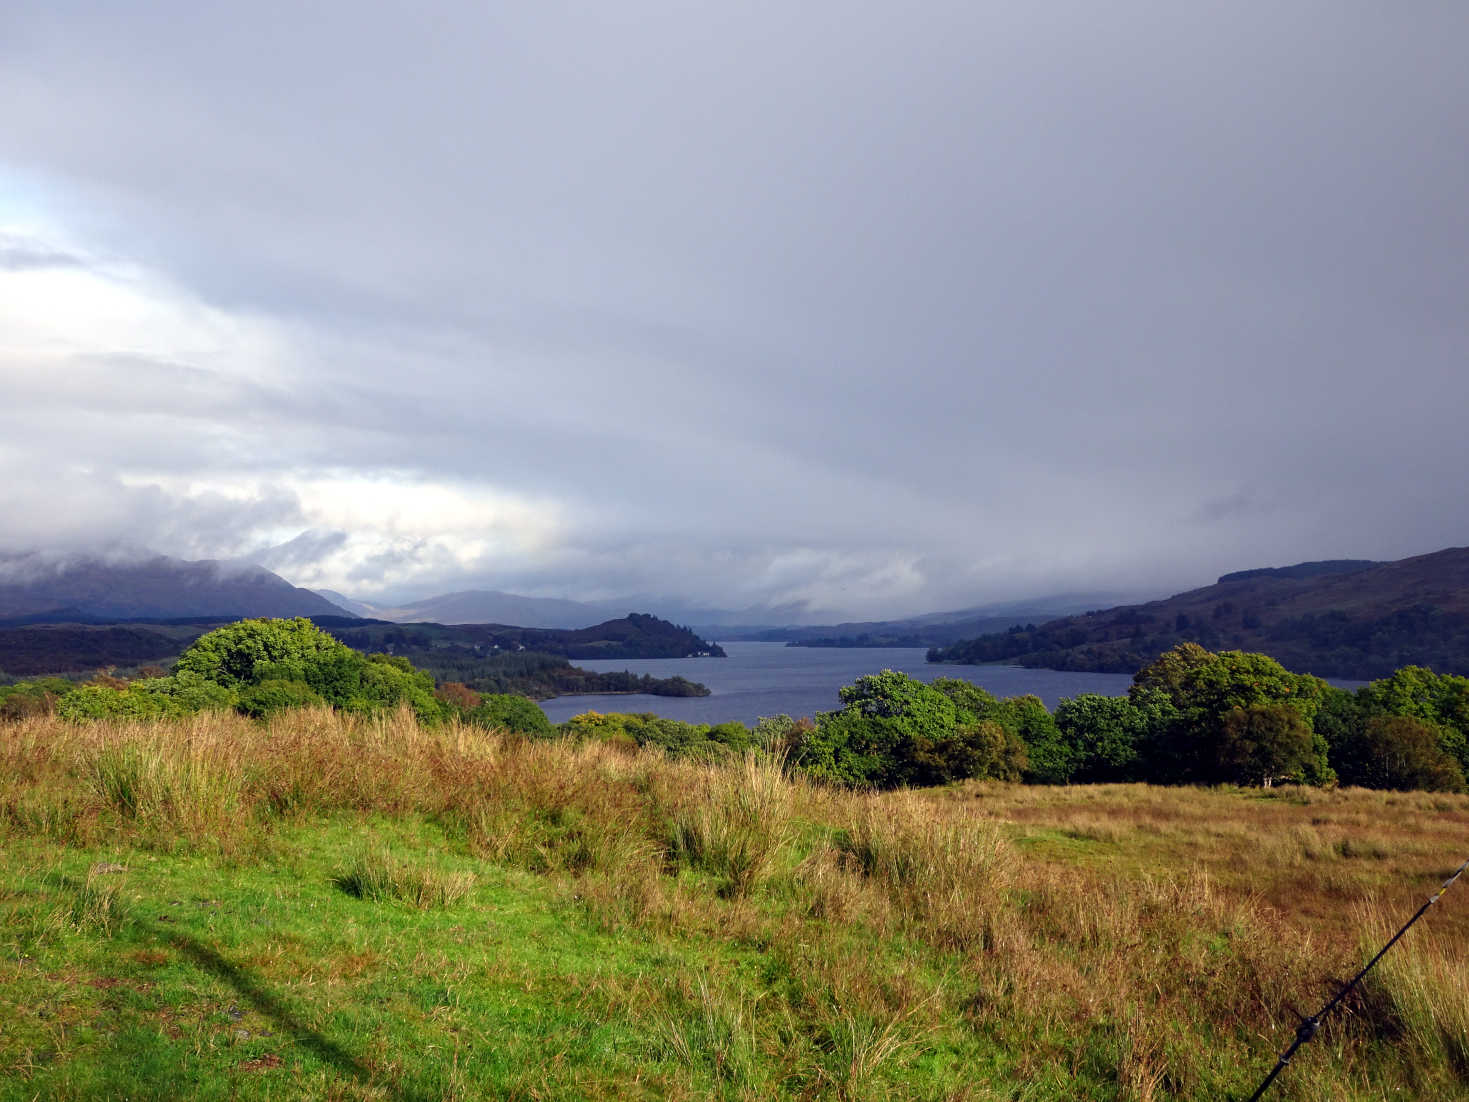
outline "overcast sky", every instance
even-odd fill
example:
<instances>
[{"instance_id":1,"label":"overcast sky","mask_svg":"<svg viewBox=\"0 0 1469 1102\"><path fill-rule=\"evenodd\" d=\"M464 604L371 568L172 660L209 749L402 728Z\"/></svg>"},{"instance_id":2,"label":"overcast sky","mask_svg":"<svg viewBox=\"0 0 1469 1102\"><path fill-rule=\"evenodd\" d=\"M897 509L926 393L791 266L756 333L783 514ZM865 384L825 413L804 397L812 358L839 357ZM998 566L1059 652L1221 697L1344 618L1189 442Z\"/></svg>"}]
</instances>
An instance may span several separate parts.
<instances>
[{"instance_id":1,"label":"overcast sky","mask_svg":"<svg viewBox=\"0 0 1469 1102\"><path fill-rule=\"evenodd\" d=\"M85 3L7 0L0 26L0 544L71 549L121 541L187 557L249 556L298 583L369 598L479 587L584 599L656 594L725 608L798 601L838 616L889 616L1081 588L1171 593L1229 570L1328 557L1394 558L1469 542L1469 64L1469 3L1312 2L794 3Z\"/></svg>"}]
</instances>

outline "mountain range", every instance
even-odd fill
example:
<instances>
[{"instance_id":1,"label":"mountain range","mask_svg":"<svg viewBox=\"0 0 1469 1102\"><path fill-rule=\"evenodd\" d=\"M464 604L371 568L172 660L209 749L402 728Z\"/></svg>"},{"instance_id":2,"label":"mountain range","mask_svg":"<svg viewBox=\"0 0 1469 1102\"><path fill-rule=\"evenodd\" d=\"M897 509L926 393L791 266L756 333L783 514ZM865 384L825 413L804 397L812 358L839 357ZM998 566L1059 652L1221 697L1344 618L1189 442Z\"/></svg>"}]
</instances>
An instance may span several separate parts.
<instances>
[{"instance_id":1,"label":"mountain range","mask_svg":"<svg viewBox=\"0 0 1469 1102\"><path fill-rule=\"evenodd\" d=\"M1052 669L1133 672L1176 643L1190 641L1214 650L1237 649L1269 654L1291 669L1329 677L1369 679L1384 676L1405 665L1427 665L1442 673L1469 674L1469 548L1453 548L1397 561L1335 560L1242 571L1222 576L1214 584L1157 601L1098 610L980 636L930 651L931 661L1002 662Z\"/></svg>"},{"instance_id":2,"label":"mountain range","mask_svg":"<svg viewBox=\"0 0 1469 1102\"><path fill-rule=\"evenodd\" d=\"M513 625L526 628L571 629L586 627L608 619L609 606L552 598L536 598L490 590L459 591L402 604L377 604L351 598L331 590L317 590L318 594L335 605L363 617L402 623L481 624Z\"/></svg>"},{"instance_id":3,"label":"mountain range","mask_svg":"<svg viewBox=\"0 0 1469 1102\"><path fill-rule=\"evenodd\" d=\"M274 573L252 564L213 560L188 561L155 554L57 556L35 552L0 552L0 620L12 622L92 622L203 617L236 618L251 616L342 616L346 611L310 590L296 587Z\"/></svg>"},{"instance_id":4,"label":"mountain range","mask_svg":"<svg viewBox=\"0 0 1469 1102\"><path fill-rule=\"evenodd\" d=\"M1060 617L1115 599L1115 595L1091 594L1069 594L1029 600L999 603L890 621L844 622L839 624L755 629L730 628L721 633L721 638L779 641L795 646L828 647L935 647L989 633L1003 631L1014 625Z\"/></svg>"}]
</instances>

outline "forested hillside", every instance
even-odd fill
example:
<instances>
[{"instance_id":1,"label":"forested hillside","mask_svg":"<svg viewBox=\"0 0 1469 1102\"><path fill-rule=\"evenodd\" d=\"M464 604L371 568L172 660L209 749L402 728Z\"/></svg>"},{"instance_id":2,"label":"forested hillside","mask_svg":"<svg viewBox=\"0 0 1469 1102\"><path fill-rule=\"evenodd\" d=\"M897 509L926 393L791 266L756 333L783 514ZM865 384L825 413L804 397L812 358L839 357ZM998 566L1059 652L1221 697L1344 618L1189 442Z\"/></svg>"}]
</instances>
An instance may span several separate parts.
<instances>
[{"instance_id":1,"label":"forested hillside","mask_svg":"<svg viewBox=\"0 0 1469 1102\"><path fill-rule=\"evenodd\" d=\"M364 655L381 652L405 659L442 681L460 681L480 691L518 693L538 699L567 694L601 692L638 692L670 696L706 695L707 688L683 676L659 679L619 672L597 673L572 665L571 658L661 658L700 655L722 656L724 651L687 630L650 616L636 614L594 627L567 631L492 625L395 624L340 616L315 617L313 622ZM213 618L181 621L116 624L32 624L0 628L0 677L23 678L51 675L85 675L103 669L170 665L193 641L224 623Z\"/></svg>"},{"instance_id":2,"label":"forested hillside","mask_svg":"<svg viewBox=\"0 0 1469 1102\"><path fill-rule=\"evenodd\" d=\"M1149 603L1095 611L979 637L930 651L930 660L952 662L1007 662L1026 666L1081 671L1132 672L1180 642L1195 642L1207 648L1256 651L1272 656L1291 669L1323 676L1365 679L1385 676L1401 666L1420 665L1448 673L1469 673L1469 548L1454 548L1386 564L1346 560L1238 572L1221 577L1216 584Z\"/></svg>"}]
</instances>

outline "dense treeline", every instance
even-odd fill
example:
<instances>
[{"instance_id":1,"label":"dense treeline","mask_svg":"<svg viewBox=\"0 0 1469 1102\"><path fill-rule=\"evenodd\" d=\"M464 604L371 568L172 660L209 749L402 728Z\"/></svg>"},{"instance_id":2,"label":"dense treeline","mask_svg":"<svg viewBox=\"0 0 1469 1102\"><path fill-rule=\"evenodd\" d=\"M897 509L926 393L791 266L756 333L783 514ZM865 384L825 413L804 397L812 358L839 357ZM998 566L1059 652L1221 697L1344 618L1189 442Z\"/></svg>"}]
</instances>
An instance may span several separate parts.
<instances>
[{"instance_id":1,"label":"dense treeline","mask_svg":"<svg viewBox=\"0 0 1469 1102\"><path fill-rule=\"evenodd\" d=\"M695 654L723 655L723 651L688 630L650 616L637 614L578 631L535 630L484 625L395 624L344 617L314 617L311 621L365 656L379 653L404 659L442 681L458 680L485 692L514 693L538 699L577 693L637 692L666 696L707 696L708 689L683 677L660 679L620 672L600 674L573 666L567 656L569 650L607 658L680 657ZM0 628L0 669L15 679L42 675L87 677L97 669L132 671L170 664L202 635L223 625L217 620L195 619L122 625L45 624ZM526 639L550 649L526 650Z\"/></svg>"},{"instance_id":2,"label":"dense treeline","mask_svg":"<svg viewBox=\"0 0 1469 1102\"><path fill-rule=\"evenodd\" d=\"M358 714L372 714L407 705L423 723L455 718L529 734L551 733L549 721L521 686L544 689L547 696L562 692L647 692L681 696L708 695L708 689L683 678L658 679L626 673L597 674L571 666L565 658L520 651L479 660L469 667L479 676L470 683L434 677L433 671L416 668L405 655L361 654L305 619L240 621L201 635L184 651L171 671L149 666L134 680L101 674L82 684L59 678L42 678L0 688L0 719L55 714L74 720L163 718L213 709L231 709L259 719L293 707L324 705ZM675 738L665 732L653 741L689 742L694 736L684 733Z\"/></svg>"},{"instance_id":3,"label":"dense treeline","mask_svg":"<svg viewBox=\"0 0 1469 1102\"><path fill-rule=\"evenodd\" d=\"M429 672L439 681L458 681L480 692L517 694L540 700L557 696L594 693L637 693L673 697L709 696L707 687L679 676L660 678L623 671L599 673L574 666L564 657L532 651L513 651L485 655L460 645L433 648L404 648L395 650L396 655Z\"/></svg>"},{"instance_id":4,"label":"dense treeline","mask_svg":"<svg viewBox=\"0 0 1469 1102\"><path fill-rule=\"evenodd\" d=\"M28 625L0 627L0 669L15 677L54 675L112 667L128 667L167 660L177 655L183 646L174 635L141 626Z\"/></svg>"},{"instance_id":5,"label":"dense treeline","mask_svg":"<svg viewBox=\"0 0 1469 1102\"><path fill-rule=\"evenodd\" d=\"M1410 665L1353 693L1287 670L1269 656L1236 651L1217 653L1182 643L1139 670L1125 698L1086 694L1062 701L1052 713L1034 695L1000 699L971 683L944 677L928 685L891 669L860 678L840 691L841 708L801 721L785 716L765 718L753 730L738 723L691 725L650 715L583 714L554 730L539 707L523 696L485 691L461 682L439 682L400 656L360 654L303 619L243 621L204 635L183 654L173 670L129 681L102 676L84 685L49 678L0 689L0 719L54 713L72 720L162 717L225 707L260 718L294 707L323 705L365 715L408 705L423 723L457 719L534 735L589 737L705 757L757 748L775 751L813 778L850 787L884 789L984 778L1047 784L1140 781L1165 784L1297 784L1464 791L1469 756L1469 679Z\"/></svg>"},{"instance_id":6,"label":"dense treeline","mask_svg":"<svg viewBox=\"0 0 1469 1102\"><path fill-rule=\"evenodd\" d=\"M999 700L965 682L942 678L929 687L891 671L861 679L842 693L843 710L821 716L814 730L796 744L796 759L819 774L847 783L878 787L939 782L970 776L1014 777L1037 783L1134 782L1264 785L1283 783L1463 791L1469 767L1469 680L1411 665L1353 692L1331 686L1319 678L1291 673L1267 655L1234 651L1215 653L1185 642L1140 669L1126 698L1086 694L1064 701L1050 714L1034 696Z\"/></svg>"},{"instance_id":7,"label":"dense treeline","mask_svg":"<svg viewBox=\"0 0 1469 1102\"><path fill-rule=\"evenodd\" d=\"M724 652L716 643L703 639L691 630L647 614L637 613L582 629L540 629L488 624L443 625L430 623L398 624L381 621L345 621L329 625L339 639L358 650L422 655L441 649L456 649L459 656L529 651L572 659L603 658L675 658L699 655L723 658Z\"/></svg>"}]
</instances>

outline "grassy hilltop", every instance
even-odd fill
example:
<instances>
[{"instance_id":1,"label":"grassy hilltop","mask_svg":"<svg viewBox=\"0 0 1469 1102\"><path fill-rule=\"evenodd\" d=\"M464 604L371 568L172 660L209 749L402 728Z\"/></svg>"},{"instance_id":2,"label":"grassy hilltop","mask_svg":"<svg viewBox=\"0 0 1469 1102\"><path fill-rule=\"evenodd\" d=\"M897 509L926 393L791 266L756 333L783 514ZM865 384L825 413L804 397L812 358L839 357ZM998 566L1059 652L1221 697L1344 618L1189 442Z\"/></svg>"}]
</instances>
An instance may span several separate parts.
<instances>
[{"instance_id":1,"label":"grassy hilltop","mask_svg":"<svg viewBox=\"0 0 1469 1102\"><path fill-rule=\"evenodd\" d=\"M525 741L454 723L422 727L408 710L372 717L320 709L285 712L263 723L220 712L145 722L72 724L44 716L0 727L0 1098L628 1098L1221 1099L1246 1097L1295 1029L1290 1005L1309 1013L1463 858L1469 796L1355 790L1024 786L988 782L870 795L809 786L759 755L708 766L608 741ZM1461 1099L1469 1090L1469 901L1452 893L1398 947L1271 1091L1279 1099Z\"/></svg>"}]
</instances>

